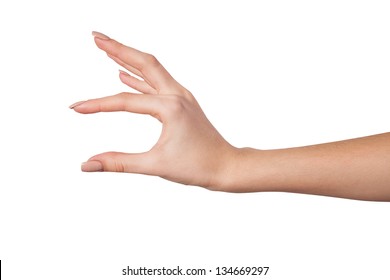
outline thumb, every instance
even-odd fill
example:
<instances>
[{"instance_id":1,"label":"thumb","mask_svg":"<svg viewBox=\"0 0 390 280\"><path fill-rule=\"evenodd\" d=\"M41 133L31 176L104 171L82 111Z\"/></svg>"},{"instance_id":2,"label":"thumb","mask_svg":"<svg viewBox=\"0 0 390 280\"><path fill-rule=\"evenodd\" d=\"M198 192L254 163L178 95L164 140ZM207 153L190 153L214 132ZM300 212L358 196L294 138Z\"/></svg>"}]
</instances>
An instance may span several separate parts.
<instances>
[{"instance_id":1,"label":"thumb","mask_svg":"<svg viewBox=\"0 0 390 280\"><path fill-rule=\"evenodd\" d=\"M136 173L149 174L148 169L150 169L150 164L147 164L148 160L148 153L140 153L134 154L115 152L106 152L92 157L86 162L81 165L81 170L85 172L96 172L100 171L109 172L117 172Z\"/></svg>"}]
</instances>

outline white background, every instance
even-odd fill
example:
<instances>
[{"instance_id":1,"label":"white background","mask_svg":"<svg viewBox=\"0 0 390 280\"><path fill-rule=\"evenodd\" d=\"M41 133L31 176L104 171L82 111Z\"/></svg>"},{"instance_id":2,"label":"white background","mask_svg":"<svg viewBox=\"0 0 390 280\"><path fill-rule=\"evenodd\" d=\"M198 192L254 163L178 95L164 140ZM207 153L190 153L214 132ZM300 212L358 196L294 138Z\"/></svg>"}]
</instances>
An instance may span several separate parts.
<instances>
[{"instance_id":1,"label":"white background","mask_svg":"<svg viewBox=\"0 0 390 280\"><path fill-rule=\"evenodd\" d=\"M233 194L211 192L197 187L183 186L157 178L131 174L80 173L80 163L97 153L113 150L131 152L144 151L150 148L159 137L160 123L149 117L123 113L80 115L67 108L75 101L119 93L128 89L118 80L117 66L95 47L90 31L98 30L124 43L156 55L176 79L192 91L213 123L225 138L236 146L248 146L264 149L297 146L351 138L389 131L390 110L388 105L390 65L390 5L388 1L51 1L4 1L0 2L0 70L1 120L0 171L0 255L4 279L167 279L169 277L137 278L121 276L122 268L129 266L201 268L214 269L218 266L270 266L269 275L263 279L389 279L390 224L390 204L282 193ZM255 279L250 277L236 278L210 275L203 277L182 277L182 279Z\"/></svg>"}]
</instances>

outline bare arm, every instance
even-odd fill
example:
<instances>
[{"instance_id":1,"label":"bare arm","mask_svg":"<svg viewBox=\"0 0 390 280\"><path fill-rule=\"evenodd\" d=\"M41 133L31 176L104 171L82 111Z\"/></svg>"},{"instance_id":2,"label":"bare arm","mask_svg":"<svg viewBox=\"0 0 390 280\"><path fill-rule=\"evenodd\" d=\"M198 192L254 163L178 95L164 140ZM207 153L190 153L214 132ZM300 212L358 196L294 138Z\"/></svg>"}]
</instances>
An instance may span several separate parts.
<instances>
[{"instance_id":1,"label":"bare arm","mask_svg":"<svg viewBox=\"0 0 390 280\"><path fill-rule=\"evenodd\" d=\"M82 165L82 170L87 172L102 171L139 173L158 176L180 183L201 186L213 190L234 192L281 191L324 195L357 199L390 201L390 133L350 140L305 147L265 151L246 148L236 148L229 144L217 131L208 120L192 94L175 80L153 56L123 45L102 34L94 32L95 43L112 59L131 73L121 72L119 76L122 82L142 93L121 93L116 95L74 103L71 108L80 113L89 113L123 111L151 115L160 121L163 126L161 135L155 146L149 152L134 154L111 152L96 155Z\"/></svg>"},{"instance_id":2,"label":"bare arm","mask_svg":"<svg viewBox=\"0 0 390 280\"><path fill-rule=\"evenodd\" d=\"M372 136L311 146L274 150L263 151L251 149L239 149L238 158L232 170L233 178L225 182L225 188L235 191L240 185L241 191L280 191L313 194L368 200L379 200L390 201L390 133L386 133Z\"/></svg>"}]
</instances>

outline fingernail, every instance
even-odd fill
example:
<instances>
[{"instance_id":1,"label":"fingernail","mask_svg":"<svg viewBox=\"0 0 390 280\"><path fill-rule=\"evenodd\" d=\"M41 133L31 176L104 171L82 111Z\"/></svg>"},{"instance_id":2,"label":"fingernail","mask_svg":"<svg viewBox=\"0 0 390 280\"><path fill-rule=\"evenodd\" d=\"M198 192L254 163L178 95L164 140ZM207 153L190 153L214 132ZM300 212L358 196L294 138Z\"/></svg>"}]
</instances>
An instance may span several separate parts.
<instances>
[{"instance_id":1,"label":"fingernail","mask_svg":"<svg viewBox=\"0 0 390 280\"><path fill-rule=\"evenodd\" d=\"M119 70L120 73L128 76L130 75L126 72L121 70Z\"/></svg>"},{"instance_id":2,"label":"fingernail","mask_svg":"<svg viewBox=\"0 0 390 280\"><path fill-rule=\"evenodd\" d=\"M103 171L103 166L101 162L92 160L93 161L89 161L82 163L81 168L82 171L85 172L92 172Z\"/></svg>"},{"instance_id":3,"label":"fingernail","mask_svg":"<svg viewBox=\"0 0 390 280\"><path fill-rule=\"evenodd\" d=\"M69 106L70 109L73 109L78 106L84 103L85 102L87 101L80 101L78 102L77 102Z\"/></svg>"},{"instance_id":4,"label":"fingernail","mask_svg":"<svg viewBox=\"0 0 390 280\"><path fill-rule=\"evenodd\" d=\"M93 31L92 34L94 37L104 40L109 40L111 39L107 36L99 32L95 31Z\"/></svg>"}]
</instances>

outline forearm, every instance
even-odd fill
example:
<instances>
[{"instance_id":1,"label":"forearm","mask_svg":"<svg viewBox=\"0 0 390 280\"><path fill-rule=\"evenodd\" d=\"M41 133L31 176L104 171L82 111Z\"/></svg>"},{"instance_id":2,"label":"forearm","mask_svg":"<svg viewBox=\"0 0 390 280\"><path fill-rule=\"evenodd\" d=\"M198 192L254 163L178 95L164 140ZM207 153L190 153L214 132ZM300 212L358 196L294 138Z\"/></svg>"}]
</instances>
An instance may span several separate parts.
<instances>
[{"instance_id":1,"label":"forearm","mask_svg":"<svg viewBox=\"0 0 390 280\"><path fill-rule=\"evenodd\" d=\"M223 181L224 189L235 192L262 191L279 191L322 195L369 200L390 200L390 133L330 143L303 147L264 151L245 148L236 150L234 158L231 163Z\"/></svg>"}]
</instances>

